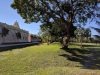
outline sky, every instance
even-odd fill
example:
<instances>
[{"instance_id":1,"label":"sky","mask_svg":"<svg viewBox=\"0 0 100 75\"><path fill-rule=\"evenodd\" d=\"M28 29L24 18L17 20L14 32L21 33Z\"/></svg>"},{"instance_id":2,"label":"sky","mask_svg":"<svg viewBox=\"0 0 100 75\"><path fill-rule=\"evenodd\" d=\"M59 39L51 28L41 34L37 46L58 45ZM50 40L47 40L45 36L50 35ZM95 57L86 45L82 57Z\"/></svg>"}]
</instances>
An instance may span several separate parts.
<instances>
[{"instance_id":1,"label":"sky","mask_svg":"<svg viewBox=\"0 0 100 75\"><path fill-rule=\"evenodd\" d=\"M25 30L28 31L30 32L28 33L34 34L38 34L38 31L39 33L41 23L34 23L28 24L24 23L24 21L17 12L17 11L10 7L10 6L13 1L14 0L0 0L0 22L7 23L9 25L13 25L16 20L19 24L20 28ZM94 22L90 22L92 23L87 23L86 27L85 25L86 28L90 27L90 25L94 27L97 27ZM96 31L92 30L92 35L98 34L96 32Z\"/></svg>"},{"instance_id":2,"label":"sky","mask_svg":"<svg viewBox=\"0 0 100 75\"><path fill-rule=\"evenodd\" d=\"M14 0L0 0L0 22L7 23L9 25L13 25L16 20L19 24L20 28L25 30L28 31L30 32L28 33L34 34L38 34L40 28L40 24L42 23L34 23L28 24L24 23L24 21L17 12L17 11L11 8L10 6L13 1Z\"/></svg>"}]
</instances>

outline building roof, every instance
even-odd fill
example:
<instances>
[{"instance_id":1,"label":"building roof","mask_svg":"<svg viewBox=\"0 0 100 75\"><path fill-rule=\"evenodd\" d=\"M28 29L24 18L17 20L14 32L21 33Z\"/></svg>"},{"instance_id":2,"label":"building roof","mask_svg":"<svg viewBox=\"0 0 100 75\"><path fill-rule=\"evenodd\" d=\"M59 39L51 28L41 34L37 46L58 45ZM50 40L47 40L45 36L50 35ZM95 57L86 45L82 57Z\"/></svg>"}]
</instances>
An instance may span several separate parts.
<instances>
[{"instance_id":1,"label":"building roof","mask_svg":"<svg viewBox=\"0 0 100 75\"><path fill-rule=\"evenodd\" d=\"M12 25L15 27L20 29L18 22L17 21Z\"/></svg>"},{"instance_id":2,"label":"building roof","mask_svg":"<svg viewBox=\"0 0 100 75\"><path fill-rule=\"evenodd\" d=\"M30 33L28 31L21 29L17 27L15 27L16 25L15 26L11 25L9 25L5 23L0 22L0 27L5 27L9 29L15 30L21 32ZM17 23L16 22L16 24L17 24Z\"/></svg>"}]
</instances>

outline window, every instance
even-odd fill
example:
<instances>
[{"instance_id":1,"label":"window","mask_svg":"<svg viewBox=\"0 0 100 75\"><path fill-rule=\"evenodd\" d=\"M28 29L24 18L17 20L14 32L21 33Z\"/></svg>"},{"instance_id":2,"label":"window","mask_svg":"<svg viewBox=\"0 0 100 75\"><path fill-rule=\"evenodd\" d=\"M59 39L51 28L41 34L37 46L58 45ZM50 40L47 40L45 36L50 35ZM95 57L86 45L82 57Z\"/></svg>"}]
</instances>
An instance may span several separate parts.
<instances>
[{"instance_id":1,"label":"window","mask_svg":"<svg viewBox=\"0 0 100 75\"><path fill-rule=\"evenodd\" d=\"M0 27L0 34L2 34L2 29Z\"/></svg>"},{"instance_id":2,"label":"window","mask_svg":"<svg viewBox=\"0 0 100 75\"><path fill-rule=\"evenodd\" d=\"M9 32L9 30L7 28L3 27L2 30L2 37L7 35Z\"/></svg>"},{"instance_id":3,"label":"window","mask_svg":"<svg viewBox=\"0 0 100 75\"><path fill-rule=\"evenodd\" d=\"M21 33L19 32L16 33L17 39L21 39Z\"/></svg>"}]
</instances>

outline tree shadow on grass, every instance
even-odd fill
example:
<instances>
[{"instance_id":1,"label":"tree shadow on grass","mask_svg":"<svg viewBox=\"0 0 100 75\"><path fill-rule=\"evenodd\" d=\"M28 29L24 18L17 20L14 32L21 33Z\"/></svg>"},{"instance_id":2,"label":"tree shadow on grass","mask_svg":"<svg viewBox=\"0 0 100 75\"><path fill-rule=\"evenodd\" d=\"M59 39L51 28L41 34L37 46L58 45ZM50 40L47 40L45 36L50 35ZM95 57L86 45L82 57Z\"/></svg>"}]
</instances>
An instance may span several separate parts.
<instances>
[{"instance_id":1,"label":"tree shadow on grass","mask_svg":"<svg viewBox=\"0 0 100 75\"><path fill-rule=\"evenodd\" d=\"M82 44L82 47L100 47L100 45L98 44ZM81 44L77 44L71 43L71 45L74 45L81 46Z\"/></svg>"},{"instance_id":2,"label":"tree shadow on grass","mask_svg":"<svg viewBox=\"0 0 100 75\"><path fill-rule=\"evenodd\" d=\"M84 47L100 47L100 45L81 45Z\"/></svg>"},{"instance_id":3,"label":"tree shadow on grass","mask_svg":"<svg viewBox=\"0 0 100 75\"><path fill-rule=\"evenodd\" d=\"M11 50L23 48L35 45L40 45L38 44L30 43L30 44L18 45L10 46L0 47L0 52L6 51L10 51L8 50L12 51Z\"/></svg>"},{"instance_id":4,"label":"tree shadow on grass","mask_svg":"<svg viewBox=\"0 0 100 75\"><path fill-rule=\"evenodd\" d=\"M68 60L76 62L80 62L80 65L81 63L83 67L81 68L92 69L99 69L100 71L100 48L93 48L83 49L76 48L72 48L68 49L62 49L67 52L64 54L59 55L62 56L66 58Z\"/></svg>"}]
</instances>

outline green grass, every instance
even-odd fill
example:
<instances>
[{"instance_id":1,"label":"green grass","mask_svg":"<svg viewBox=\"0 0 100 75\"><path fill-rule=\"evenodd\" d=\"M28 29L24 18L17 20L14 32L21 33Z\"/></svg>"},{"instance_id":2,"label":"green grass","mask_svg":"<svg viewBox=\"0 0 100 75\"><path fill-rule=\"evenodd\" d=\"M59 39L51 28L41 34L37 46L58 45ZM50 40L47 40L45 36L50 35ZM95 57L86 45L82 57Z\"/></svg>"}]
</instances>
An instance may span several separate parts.
<instances>
[{"instance_id":1,"label":"green grass","mask_svg":"<svg viewBox=\"0 0 100 75\"><path fill-rule=\"evenodd\" d=\"M15 49L2 52L0 52L0 75L100 75L100 70L96 70L82 69L82 67L83 65L78 62L68 60L64 57L60 55L65 54L66 54L66 52L60 49L62 47L58 44L54 44L48 45L44 44L42 45L30 46L30 47ZM71 45L70 48L77 48L80 46ZM67 54L71 55L71 53L67 53Z\"/></svg>"}]
</instances>

